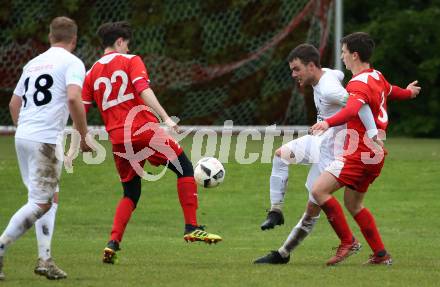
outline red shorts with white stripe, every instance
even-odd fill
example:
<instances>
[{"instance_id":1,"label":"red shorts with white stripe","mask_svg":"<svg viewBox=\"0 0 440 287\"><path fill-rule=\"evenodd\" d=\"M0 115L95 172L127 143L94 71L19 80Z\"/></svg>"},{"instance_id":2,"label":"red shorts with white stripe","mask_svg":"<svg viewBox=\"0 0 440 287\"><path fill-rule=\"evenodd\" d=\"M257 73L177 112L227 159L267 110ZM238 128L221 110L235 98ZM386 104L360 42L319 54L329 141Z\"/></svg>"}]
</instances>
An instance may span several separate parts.
<instances>
[{"instance_id":1,"label":"red shorts with white stripe","mask_svg":"<svg viewBox=\"0 0 440 287\"><path fill-rule=\"evenodd\" d=\"M113 153L116 167L120 176L121 182L127 182L133 179L137 175L142 176L143 169L146 159L154 166L165 165L169 161L175 160L183 151L183 150L177 142L161 128L157 129L144 132L132 140L134 141L123 144L113 144Z\"/></svg>"},{"instance_id":2,"label":"red shorts with white stripe","mask_svg":"<svg viewBox=\"0 0 440 287\"><path fill-rule=\"evenodd\" d=\"M326 169L330 173L335 176L339 183L343 185L353 189L359 192L364 193L368 190L369 185L373 183L375 179L379 176L382 168L384 164L384 157L380 162L376 164L364 164L361 160L355 159L349 157L345 157L342 159L337 159L330 164Z\"/></svg>"}]
</instances>

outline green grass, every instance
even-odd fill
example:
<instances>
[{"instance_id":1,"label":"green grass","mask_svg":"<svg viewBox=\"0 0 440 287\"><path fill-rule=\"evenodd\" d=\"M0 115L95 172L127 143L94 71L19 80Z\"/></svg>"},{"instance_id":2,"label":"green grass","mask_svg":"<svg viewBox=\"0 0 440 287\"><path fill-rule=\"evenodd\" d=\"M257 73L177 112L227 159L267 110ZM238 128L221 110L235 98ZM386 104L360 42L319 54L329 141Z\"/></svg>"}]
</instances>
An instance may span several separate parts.
<instances>
[{"instance_id":1,"label":"green grass","mask_svg":"<svg viewBox=\"0 0 440 287\"><path fill-rule=\"evenodd\" d=\"M268 180L272 164L238 165L233 159L225 166L227 173L224 184L216 189L199 189L199 222L208 226L208 230L222 235L225 241L213 246L196 243L188 244L183 241L183 220L177 197L174 174L169 173L158 182L144 182L141 200L126 230L118 265L110 266L101 263L101 254L111 227L114 209L122 193L111 155L100 165L86 165L77 159L74 174L62 174L60 200L52 252L56 261L70 275L66 281L52 282L32 274L37 255L35 234L33 229L11 246L6 254L4 270L8 279L0 286L229 286L436 286L440 280L440 140L406 139L388 139L389 154L381 176L370 189L366 198L366 204L373 212L388 250L392 253L396 265L389 268L383 266L369 267L361 266L371 252L351 217L348 221L364 246L363 250L338 267L327 268L323 264L333 252L331 248L339 243L324 217L320 220L313 233L295 252L289 264L281 266L256 266L252 264L253 259L279 247L302 214L307 198L304 185L307 168L303 166L291 167L285 210L286 225L269 232L260 232L259 225L265 217L265 210L269 205ZM27 195L19 174L12 137L0 137L0 231L4 229L13 213L26 201ZM248 151L261 151L261 144L253 142L248 144ZM189 147L191 142L188 138L183 145ZM336 194L341 199L342 191Z\"/></svg>"}]
</instances>

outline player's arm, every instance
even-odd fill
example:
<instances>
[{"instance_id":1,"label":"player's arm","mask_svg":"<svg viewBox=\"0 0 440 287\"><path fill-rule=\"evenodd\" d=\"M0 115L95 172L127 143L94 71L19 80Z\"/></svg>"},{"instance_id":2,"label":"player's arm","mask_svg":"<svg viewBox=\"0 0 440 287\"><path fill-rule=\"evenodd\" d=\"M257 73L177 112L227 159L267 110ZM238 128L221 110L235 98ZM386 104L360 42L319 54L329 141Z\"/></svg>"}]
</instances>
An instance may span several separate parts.
<instances>
[{"instance_id":1,"label":"player's arm","mask_svg":"<svg viewBox=\"0 0 440 287\"><path fill-rule=\"evenodd\" d=\"M368 104L363 104L358 113L359 117L367 132L367 136L374 139L376 138L378 134L378 130L370 107Z\"/></svg>"},{"instance_id":2,"label":"player's arm","mask_svg":"<svg viewBox=\"0 0 440 287\"><path fill-rule=\"evenodd\" d=\"M394 100L403 100L412 99L416 97L420 93L421 87L417 85L419 81L413 81L413 82L409 84L406 88L407 89L400 88L399 86L393 85L391 87L390 94L389 92L388 98Z\"/></svg>"},{"instance_id":3,"label":"player's arm","mask_svg":"<svg viewBox=\"0 0 440 287\"><path fill-rule=\"evenodd\" d=\"M9 104L9 109L11 116L13 122L15 126L17 126L19 114L21 109L22 103L22 99L21 97L14 94L13 95Z\"/></svg>"},{"instance_id":4,"label":"player's arm","mask_svg":"<svg viewBox=\"0 0 440 287\"><path fill-rule=\"evenodd\" d=\"M177 124L171 119L163 107L162 107L154 93L149 84L149 77L145 66L142 60L139 56L134 56L130 61L129 76L136 90L142 99L145 105L151 108L156 113L157 113L167 126L174 129L177 133L179 130Z\"/></svg>"},{"instance_id":5,"label":"player's arm","mask_svg":"<svg viewBox=\"0 0 440 287\"><path fill-rule=\"evenodd\" d=\"M87 126L86 115L84 106L82 102L82 90L85 74L85 68L83 63L79 60L70 64L66 72L66 85L68 105L69 110L73 123L74 127L79 133L81 137L80 147L82 151L91 151L91 149L86 143L86 137L88 130Z\"/></svg>"},{"instance_id":6,"label":"player's arm","mask_svg":"<svg viewBox=\"0 0 440 287\"><path fill-rule=\"evenodd\" d=\"M146 105L153 109L161 118L165 123L168 126L178 131L178 127L176 123L171 119L165 110L161 105L158 100L153 91L151 88L148 88L143 90L140 94L141 97Z\"/></svg>"},{"instance_id":7,"label":"player's arm","mask_svg":"<svg viewBox=\"0 0 440 287\"><path fill-rule=\"evenodd\" d=\"M86 138L87 132L87 127L86 116L84 106L82 102L81 94L81 87L77 85L72 84L67 86L68 108L69 106L70 115L72 119L75 129L77 129L81 136L82 140Z\"/></svg>"},{"instance_id":8,"label":"player's arm","mask_svg":"<svg viewBox=\"0 0 440 287\"><path fill-rule=\"evenodd\" d=\"M343 108L337 113L324 121L319 122L312 126L311 129L313 132L318 131L326 131L330 127L341 125L346 123L351 120L357 116L363 104L366 102L354 96L350 96L345 107Z\"/></svg>"},{"instance_id":9,"label":"player's arm","mask_svg":"<svg viewBox=\"0 0 440 287\"><path fill-rule=\"evenodd\" d=\"M13 123L17 126L18 122L19 115L21 108L23 99L22 98L25 94L27 89L25 84L26 80L25 81L26 76L24 72L23 72L13 92L9 105L9 109ZM25 100L25 106L26 104L26 98ZM25 67L23 70L27 67L25 65Z\"/></svg>"}]
</instances>

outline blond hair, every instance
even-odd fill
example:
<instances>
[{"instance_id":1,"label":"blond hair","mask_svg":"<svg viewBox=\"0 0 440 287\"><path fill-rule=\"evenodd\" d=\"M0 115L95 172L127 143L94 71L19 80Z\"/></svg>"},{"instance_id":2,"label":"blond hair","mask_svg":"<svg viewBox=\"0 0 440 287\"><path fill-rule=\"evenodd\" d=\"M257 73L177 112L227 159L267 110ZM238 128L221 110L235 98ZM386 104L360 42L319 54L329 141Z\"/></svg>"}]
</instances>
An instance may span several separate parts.
<instances>
[{"instance_id":1,"label":"blond hair","mask_svg":"<svg viewBox=\"0 0 440 287\"><path fill-rule=\"evenodd\" d=\"M77 25L74 20L64 16L60 16L62 17L57 17L52 20L50 24L50 31L49 35L52 43L56 43L60 42L67 43L71 42L77 35L77 29L78 29Z\"/></svg>"}]
</instances>

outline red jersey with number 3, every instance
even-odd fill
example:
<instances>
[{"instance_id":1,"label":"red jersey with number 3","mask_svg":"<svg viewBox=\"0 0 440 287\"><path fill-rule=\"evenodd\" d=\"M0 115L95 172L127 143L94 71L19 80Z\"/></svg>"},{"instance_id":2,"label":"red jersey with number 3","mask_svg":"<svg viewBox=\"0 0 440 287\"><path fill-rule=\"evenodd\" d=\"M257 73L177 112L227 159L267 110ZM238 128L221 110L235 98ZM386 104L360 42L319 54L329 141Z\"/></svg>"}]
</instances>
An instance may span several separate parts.
<instances>
[{"instance_id":1,"label":"red jersey with number 3","mask_svg":"<svg viewBox=\"0 0 440 287\"><path fill-rule=\"evenodd\" d=\"M113 144L119 144L124 142L124 125L131 126L131 135L142 126L148 122L153 122L157 123L158 119L150 112L145 110L138 112L131 123L126 121L128 115L132 109L140 105L146 106L140 95L141 91L149 87L149 77L145 66L141 58L135 55L114 53L110 53L105 55L94 64L91 69L87 72L83 87L82 96L85 105L91 105L93 101L97 104L107 131ZM140 88L135 87L138 83L143 83Z\"/></svg>"},{"instance_id":2,"label":"red jersey with number 3","mask_svg":"<svg viewBox=\"0 0 440 287\"><path fill-rule=\"evenodd\" d=\"M392 87L379 71L372 69L367 69L353 76L347 85L346 89L350 96L370 106L378 130L386 131L387 125L388 125L387 102L387 96L390 94ZM358 115L355 119L351 120L347 123L347 129L353 129L359 134L359 145L355 152L349 157L360 157L360 152L367 152L372 150L364 143L364 138L366 130ZM349 145L347 141L345 145Z\"/></svg>"}]
</instances>

